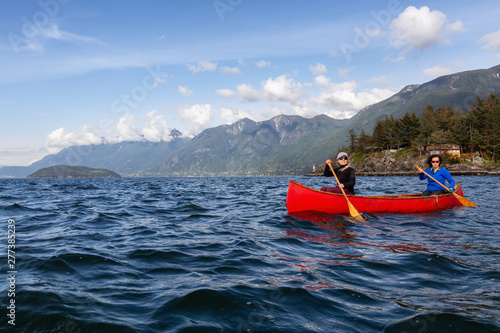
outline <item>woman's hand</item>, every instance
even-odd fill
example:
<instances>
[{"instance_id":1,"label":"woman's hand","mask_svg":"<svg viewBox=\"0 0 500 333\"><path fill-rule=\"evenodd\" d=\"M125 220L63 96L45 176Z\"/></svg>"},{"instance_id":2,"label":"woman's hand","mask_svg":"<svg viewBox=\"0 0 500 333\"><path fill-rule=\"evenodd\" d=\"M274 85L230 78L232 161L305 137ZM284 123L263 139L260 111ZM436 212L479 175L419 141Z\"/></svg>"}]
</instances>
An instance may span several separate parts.
<instances>
[{"instance_id":1,"label":"woman's hand","mask_svg":"<svg viewBox=\"0 0 500 333\"><path fill-rule=\"evenodd\" d=\"M418 169L419 174L420 173L424 173L424 171L420 166Z\"/></svg>"},{"instance_id":2,"label":"woman's hand","mask_svg":"<svg viewBox=\"0 0 500 333\"><path fill-rule=\"evenodd\" d=\"M331 160L329 158L326 162L326 164L331 164Z\"/></svg>"},{"instance_id":3,"label":"woman's hand","mask_svg":"<svg viewBox=\"0 0 500 333\"><path fill-rule=\"evenodd\" d=\"M340 188L345 188L344 184L341 183L337 186Z\"/></svg>"}]
</instances>

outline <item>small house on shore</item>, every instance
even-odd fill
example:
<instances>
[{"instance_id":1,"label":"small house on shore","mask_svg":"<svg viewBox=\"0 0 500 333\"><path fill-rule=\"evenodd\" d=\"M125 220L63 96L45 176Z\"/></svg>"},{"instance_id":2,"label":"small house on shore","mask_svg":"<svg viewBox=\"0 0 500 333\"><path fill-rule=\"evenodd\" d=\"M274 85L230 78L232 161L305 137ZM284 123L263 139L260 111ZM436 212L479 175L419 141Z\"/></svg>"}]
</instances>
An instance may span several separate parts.
<instances>
[{"instance_id":1,"label":"small house on shore","mask_svg":"<svg viewBox=\"0 0 500 333\"><path fill-rule=\"evenodd\" d=\"M434 154L439 154L441 155L446 154L458 157L460 157L460 147L459 145L451 144L434 144L436 145L427 146L426 149L431 155Z\"/></svg>"}]
</instances>

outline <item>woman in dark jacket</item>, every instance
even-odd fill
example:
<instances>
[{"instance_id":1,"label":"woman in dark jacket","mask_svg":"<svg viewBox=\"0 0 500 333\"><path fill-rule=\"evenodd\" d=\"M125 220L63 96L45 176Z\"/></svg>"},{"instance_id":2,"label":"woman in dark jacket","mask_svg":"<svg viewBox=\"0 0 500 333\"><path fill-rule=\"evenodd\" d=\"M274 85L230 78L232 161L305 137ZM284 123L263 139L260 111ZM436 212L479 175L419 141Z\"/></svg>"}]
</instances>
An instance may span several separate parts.
<instances>
[{"instance_id":1,"label":"woman in dark jacket","mask_svg":"<svg viewBox=\"0 0 500 333\"><path fill-rule=\"evenodd\" d=\"M343 152L340 152L337 157L337 162L339 166L334 169L336 175L340 183L337 187L323 187L319 190L323 191L335 193L342 193L340 187L342 187L346 194L353 195L355 194L354 190L355 182L355 173L354 169L350 165L347 153ZM327 159L324 174L325 177L333 177L333 174L328 164L332 162Z\"/></svg>"}]
</instances>

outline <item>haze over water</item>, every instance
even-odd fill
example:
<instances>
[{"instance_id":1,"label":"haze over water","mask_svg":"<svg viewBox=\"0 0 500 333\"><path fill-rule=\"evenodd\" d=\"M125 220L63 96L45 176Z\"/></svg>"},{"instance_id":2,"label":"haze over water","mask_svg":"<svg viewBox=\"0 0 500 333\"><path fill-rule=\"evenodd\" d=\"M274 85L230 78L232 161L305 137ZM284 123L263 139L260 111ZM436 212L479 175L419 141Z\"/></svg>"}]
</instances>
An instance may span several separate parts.
<instances>
[{"instance_id":1,"label":"haze over water","mask_svg":"<svg viewBox=\"0 0 500 333\"><path fill-rule=\"evenodd\" d=\"M285 204L288 181L292 179L315 189L331 183L331 179L320 177L183 178L61 179L0 179L1 237L4 241L1 261L6 277L8 219L15 220L16 242L16 330L20 332L423 332L500 332L499 236L498 225L500 189L498 176L456 176L455 180L462 183L465 196L480 207L462 208L422 214L366 214L367 226L354 223L344 216L317 214L288 214ZM358 195L384 195L422 192L426 185L416 177L358 177L356 189ZM5 309L10 299L7 295L8 281L3 278L1 304ZM2 331L14 330L4 314L0 326Z\"/></svg>"}]
</instances>

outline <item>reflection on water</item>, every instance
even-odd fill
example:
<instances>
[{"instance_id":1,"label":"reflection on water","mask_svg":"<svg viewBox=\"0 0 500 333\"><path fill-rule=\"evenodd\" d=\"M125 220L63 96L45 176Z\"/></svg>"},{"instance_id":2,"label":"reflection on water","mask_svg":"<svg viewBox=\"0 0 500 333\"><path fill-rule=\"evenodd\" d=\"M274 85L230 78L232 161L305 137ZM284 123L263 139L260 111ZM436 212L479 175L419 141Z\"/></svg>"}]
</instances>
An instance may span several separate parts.
<instances>
[{"instance_id":1,"label":"reflection on water","mask_svg":"<svg viewBox=\"0 0 500 333\"><path fill-rule=\"evenodd\" d=\"M330 232L323 232L318 234L312 233L302 229L291 229L286 231L287 237L297 237L335 247L355 246L356 247L372 247L385 248L395 252L429 252L427 248L420 245L412 243L399 244L393 244L393 240L389 238L382 242L369 242L357 240L358 235L350 225L345 223L351 221L343 216L329 214L321 212L308 211L306 212L299 212L289 213L289 215L302 220L306 220L323 229L329 230ZM407 231L405 228L391 227L392 231L389 233L374 228L368 224L360 226L365 229L363 233L364 238L376 239L374 237L383 233L389 236L394 233Z\"/></svg>"}]
</instances>

